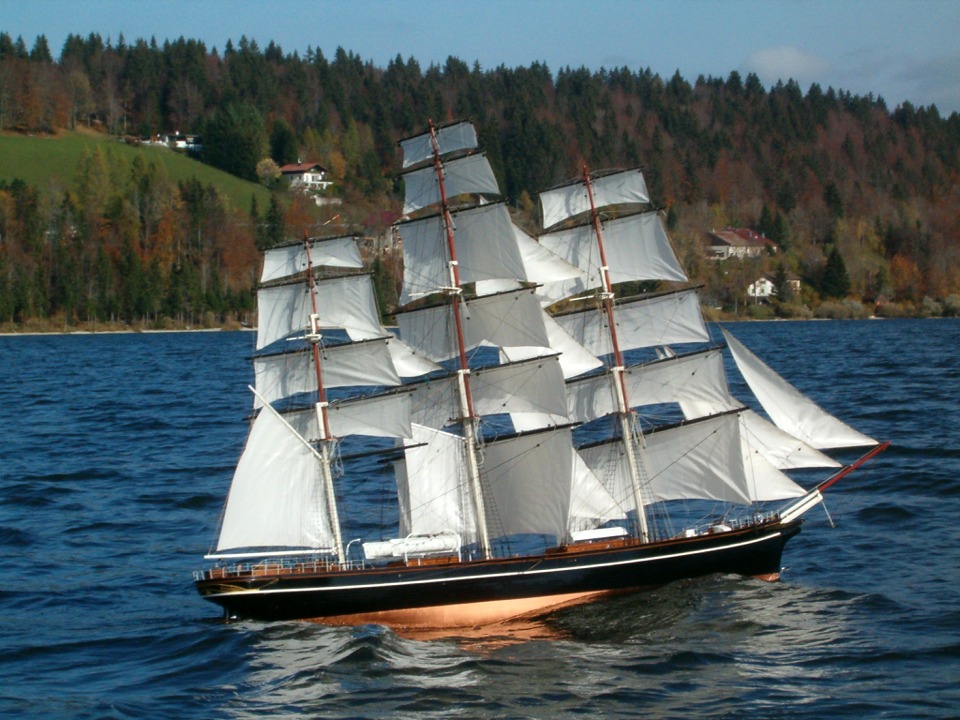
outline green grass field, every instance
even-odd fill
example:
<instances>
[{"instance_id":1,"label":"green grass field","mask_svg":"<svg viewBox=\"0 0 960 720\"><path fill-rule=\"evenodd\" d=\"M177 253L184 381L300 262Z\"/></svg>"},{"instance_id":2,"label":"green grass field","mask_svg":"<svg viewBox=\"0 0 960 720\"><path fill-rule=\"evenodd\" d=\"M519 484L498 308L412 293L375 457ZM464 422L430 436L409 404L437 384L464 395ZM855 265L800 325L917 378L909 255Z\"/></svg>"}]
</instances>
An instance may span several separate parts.
<instances>
[{"instance_id":1,"label":"green grass field","mask_svg":"<svg viewBox=\"0 0 960 720\"><path fill-rule=\"evenodd\" d=\"M166 148L129 145L109 137L81 132L65 132L56 137L28 136L9 134L0 134L0 179L8 182L18 177L30 185L41 188L67 188L73 184L77 166L85 149L92 151L99 145L104 153L109 149L113 156L130 164L137 155L162 164L169 178L175 181L195 178L205 185L212 184L220 189L234 208L243 211L249 210L251 194L256 194L259 206L264 209L269 201L269 192L260 185L242 180Z\"/></svg>"}]
</instances>

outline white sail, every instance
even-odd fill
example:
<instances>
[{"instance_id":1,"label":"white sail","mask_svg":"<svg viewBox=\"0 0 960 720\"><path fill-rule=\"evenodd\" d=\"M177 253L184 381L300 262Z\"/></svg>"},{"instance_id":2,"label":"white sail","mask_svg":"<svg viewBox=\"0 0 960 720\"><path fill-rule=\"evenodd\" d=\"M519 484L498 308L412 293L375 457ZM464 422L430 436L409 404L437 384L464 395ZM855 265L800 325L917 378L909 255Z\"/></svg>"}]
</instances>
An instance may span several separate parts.
<instances>
[{"instance_id":1,"label":"white sail","mask_svg":"<svg viewBox=\"0 0 960 720\"><path fill-rule=\"evenodd\" d=\"M457 422L461 419L462 414L457 377L448 375L443 377L412 383L408 386L412 389L412 419L415 424L435 429L445 428Z\"/></svg>"},{"instance_id":2,"label":"white sail","mask_svg":"<svg viewBox=\"0 0 960 720\"><path fill-rule=\"evenodd\" d=\"M315 282L318 313L321 319L321 327L345 329L352 340L361 340L383 336L385 332L380 323L371 277L365 274L320 279ZM309 290L303 282L262 288L258 292L258 324L257 349L261 349L280 339L307 328L313 307Z\"/></svg>"},{"instance_id":3,"label":"white sail","mask_svg":"<svg viewBox=\"0 0 960 720\"><path fill-rule=\"evenodd\" d=\"M493 196L500 196L499 187L488 161L482 152L443 163L446 197L450 199L462 194L475 194ZM403 211L405 215L441 202L440 188L434 167L430 166L416 170L403 175L405 186L405 199Z\"/></svg>"},{"instance_id":4,"label":"white sail","mask_svg":"<svg viewBox=\"0 0 960 720\"><path fill-rule=\"evenodd\" d=\"M741 432L744 443L760 452L766 460L780 470L840 466L835 460L782 430L746 407L730 394L724 369L721 349L713 349L699 353L671 358L635 368L628 368L626 374L631 402L635 407L644 403L667 402L666 397L673 395L688 421L740 408ZM638 377L634 370L642 371ZM669 372L676 366L677 372Z\"/></svg>"},{"instance_id":5,"label":"white sail","mask_svg":"<svg viewBox=\"0 0 960 720\"><path fill-rule=\"evenodd\" d=\"M562 396L563 378L557 357L550 356L476 370L471 373L471 386L474 397L476 411L481 414L512 413L545 413L566 421L566 406Z\"/></svg>"},{"instance_id":6,"label":"white sail","mask_svg":"<svg viewBox=\"0 0 960 720\"><path fill-rule=\"evenodd\" d=\"M470 375L470 380L474 410L479 416L506 413L542 414L548 418L547 424L560 424L566 421L566 409L560 389L563 385L562 374L556 356L546 356L513 363L473 370ZM442 428L461 418L456 375L407 385L414 393L414 422L433 428Z\"/></svg>"},{"instance_id":7,"label":"white sail","mask_svg":"<svg viewBox=\"0 0 960 720\"><path fill-rule=\"evenodd\" d=\"M603 365L602 361L580 344L555 318L544 313L544 322L551 349L561 353L560 360L565 378L571 378L596 369Z\"/></svg>"},{"instance_id":8,"label":"white sail","mask_svg":"<svg viewBox=\"0 0 960 720\"><path fill-rule=\"evenodd\" d=\"M329 549L335 545L334 536L325 510L327 506L320 477L320 466L316 454L284 424L271 409L257 415L236 469L227 502L216 551L222 553L248 548Z\"/></svg>"},{"instance_id":9,"label":"white sail","mask_svg":"<svg viewBox=\"0 0 960 720\"><path fill-rule=\"evenodd\" d=\"M647 280L687 281L686 275L679 264L659 214L650 212L609 220L603 224L603 241L611 283ZM584 225L573 228L546 233L540 236L540 244L566 261L580 268L586 275L591 287L599 287L601 263L594 225Z\"/></svg>"},{"instance_id":10,"label":"white sail","mask_svg":"<svg viewBox=\"0 0 960 720\"><path fill-rule=\"evenodd\" d=\"M389 347L394 366L400 378L414 378L426 375L441 370L442 366L417 353L408 345L396 337L389 342Z\"/></svg>"},{"instance_id":11,"label":"white sail","mask_svg":"<svg viewBox=\"0 0 960 720\"><path fill-rule=\"evenodd\" d=\"M454 124L436 128L436 140L441 155L457 151L477 148L477 138L474 126L468 122L459 122ZM403 168L407 168L415 164L434 157L434 146L430 133L424 133L399 141L403 156Z\"/></svg>"},{"instance_id":12,"label":"white sail","mask_svg":"<svg viewBox=\"0 0 960 720\"><path fill-rule=\"evenodd\" d=\"M454 241L461 284L493 279L514 278L520 280L525 278L525 268L518 249L507 209L501 202L453 213ZM443 216L437 215L397 225L403 243L404 275L400 304L404 305L421 296L437 292L451 285L447 232Z\"/></svg>"},{"instance_id":13,"label":"white sail","mask_svg":"<svg viewBox=\"0 0 960 720\"><path fill-rule=\"evenodd\" d=\"M329 347L321 350L321 366L324 384L326 388L363 386L397 386L401 381L393 366L388 346L388 338ZM260 356L253 358L257 395L253 406L261 407L263 401L272 402L301 393L317 391L317 385L312 352L302 352Z\"/></svg>"},{"instance_id":14,"label":"white sail","mask_svg":"<svg viewBox=\"0 0 960 720\"><path fill-rule=\"evenodd\" d=\"M466 299L463 320L466 347L471 348L484 344L502 347L521 346L548 347L548 341L539 304L530 289ZM450 306L444 305L396 314L401 338L417 352L431 360L439 362L454 356L456 347L454 321Z\"/></svg>"},{"instance_id":15,"label":"white sail","mask_svg":"<svg viewBox=\"0 0 960 720\"><path fill-rule=\"evenodd\" d=\"M542 317L549 344L548 348L538 346L526 347L513 347L501 349L501 357L506 361L510 361L533 357L541 356L549 352L559 352L559 361L565 379L578 376L603 366L602 361L588 351L575 340L572 336L557 323L556 319L544 311Z\"/></svg>"},{"instance_id":16,"label":"white sail","mask_svg":"<svg viewBox=\"0 0 960 720\"><path fill-rule=\"evenodd\" d=\"M751 500L744 467L737 415L728 415L646 435L644 439L644 449L650 480L649 494L657 500L705 499L744 504L749 504Z\"/></svg>"},{"instance_id":17,"label":"white sail","mask_svg":"<svg viewBox=\"0 0 960 720\"><path fill-rule=\"evenodd\" d=\"M811 468L840 468L841 463L786 432L751 410L745 409L741 414L741 430L744 441L749 447L754 448L769 462L775 467L781 470Z\"/></svg>"},{"instance_id":18,"label":"white sail","mask_svg":"<svg viewBox=\"0 0 960 720\"><path fill-rule=\"evenodd\" d=\"M500 528L505 535L525 533L541 533L561 539L566 535L571 489L572 465L570 428L561 428L488 443L483 448L484 463L481 472L484 484L492 500L492 506L487 508L488 525L492 528Z\"/></svg>"},{"instance_id":19,"label":"white sail","mask_svg":"<svg viewBox=\"0 0 960 720\"><path fill-rule=\"evenodd\" d=\"M704 323L695 291L688 290L679 292L627 300L616 304L617 335L621 351L650 347L688 343L701 343L709 341L709 333ZM593 308L556 316L555 320L578 343L599 357L612 353L607 317Z\"/></svg>"},{"instance_id":20,"label":"white sail","mask_svg":"<svg viewBox=\"0 0 960 720\"><path fill-rule=\"evenodd\" d=\"M759 402L776 425L795 437L818 449L824 449L876 445L877 441L857 431L829 414L793 387L724 329L723 333L739 370Z\"/></svg>"},{"instance_id":21,"label":"white sail","mask_svg":"<svg viewBox=\"0 0 960 720\"><path fill-rule=\"evenodd\" d=\"M627 368L625 372L628 399L632 407L637 408L647 405L678 403L683 407L688 404L701 403L706 411L693 417L700 417L742 407L727 391L720 349L714 349ZM609 372L566 381L569 418L575 422L587 422L618 411L618 405Z\"/></svg>"},{"instance_id":22,"label":"white sail","mask_svg":"<svg viewBox=\"0 0 960 720\"><path fill-rule=\"evenodd\" d=\"M579 268L571 264L543 246L519 226L513 225L514 234L524 267L526 281L537 283L536 293L543 305L548 305L575 294L581 293L587 289L589 284L585 273Z\"/></svg>"},{"instance_id":23,"label":"white sail","mask_svg":"<svg viewBox=\"0 0 960 720\"><path fill-rule=\"evenodd\" d=\"M330 402L327 409L327 416L329 424L328 436L340 438L352 435L360 435L376 437L407 438L412 437L411 410L411 398L408 392L395 392ZM283 417L301 436L310 441L318 441L320 436L316 407L283 413Z\"/></svg>"},{"instance_id":24,"label":"white sail","mask_svg":"<svg viewBox=\"0 0 960 720\"><path fill-rule=\"evenodd\" d=\"M307 241L310 247L310 261L314 267L325 266L362 269L363 265L355 237L350 236L331 238L314 238ZM260 282L265 283L296 275L307 270L308 264L307 251L303 242L269 249L264 252L264 261Z\"/></svg>"},{"instance_id":25,"label":"white sail","mask_svg":"<svg viewBox=\"0 0 960 720\"><path fill-rule=\"evenodd\" d=\"M306 287L300 283L258 289L258 310L257 349L260 349L296 331L303 330L306 326L311 306L310 298Z\"/></svg>"},{"instance_id":26,"label":"white sail","mask_svg":"<svg viewBox=\"0 0 960 720\"><path fill-rule=\"evenodd\" d=\"M743 462L750 499L755 502L773 501L804 496L808 492L782 472L777 464L768 459L768 451L752 442L741 414L739 424Z\"/></svg>"},{"instance_id":27,"label":"white sail","mask_svg":"<svg viewBox=\"0 0 960 720\"><path fill-rule=\"evenodd\" d=\"M709 418L648 434L643 437L644 455L649 481L644 490L644 503L675 500L711 500L746 505L754 502L800 496L805 491L741 441L740 426L737 413ZM601 479L614 498L623 498L627 507L631 509L629 478L622 446L615 441L580 449L581 456Z\"/></svg>"},{"instance_id":28,"label":"white sail","mask_svg":"<svg viewBox=\"0 0 960 720\"><path fill-rule=\"evenodd\" d=\"M413 425L413 444L404 450L404 460L395 463L400 509L399 535L404 536L411 534L426 535L445 532L453 532L470 539L476 534L476 525L469 496L468 482L464 459L464 441L461 437L434 429Z\"/></svg>"},{"instance_id":29,"label":"white sail","mask_svg":"<svg viewBox=\"0 0 960 720\"><path fill-rule=\"evenodd\" d=\"M650 199L643 176L639 169L633 169L595 178L590 181L595 206L598 210L609 205L639 203L649 203ZM569 218L591 210L591 206L585 182L579 181L540 193L543 227L548 228Z\"/></svg>"},{"instance_id":30,"label":"white sail","mask_svg":"<svg viewBox=\"0 0 960 720\"><path fill-rule=\"evenodd\" d=\"M573 457L573 476L568 525L569 533L593 529L609 521L626 519L626 515L619 503L604 486L576 450L572 449Z\"/></svg>"},{"instance_id":31,"label":"white sail","mask_svg":"<svg viewBox=\"0 0 960 720\"><path fill-rule=\"evenodd\" d=\"M801 496L805 491L742 442L739 414L730 414L695 422L645 436L645 450L651 482L651 494L658 500L678 500L696 498L747 504L759 501Z\"/></svg>"}]
</instances>

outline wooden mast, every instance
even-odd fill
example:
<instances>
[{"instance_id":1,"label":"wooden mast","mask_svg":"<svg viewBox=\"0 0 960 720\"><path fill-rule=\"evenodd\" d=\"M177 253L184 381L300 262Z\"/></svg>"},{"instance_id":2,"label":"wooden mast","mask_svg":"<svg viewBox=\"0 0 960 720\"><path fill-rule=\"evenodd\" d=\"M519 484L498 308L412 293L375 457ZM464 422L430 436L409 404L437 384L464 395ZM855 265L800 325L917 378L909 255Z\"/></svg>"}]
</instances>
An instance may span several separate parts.
<instances>
[{"instance_id":1,"label":"wooden mast","mask_svg":"<svg viewBox=\"0 0 960 720\"><path fill-rule=\"evenodd\" d=\"M337 559L342 562L343 547L341 530L335 496L330 457L330 443L328 407L323 379L320 345L322 337L319 325L319 318L309 239L304 231L304 244L307 261L307 272L311 303L310 330L306 337L311 346L316 377L318 400L315 406L319 430L321 464L323 480L327 502L327 510L333 532Z\"/></svg>"},{"instance_id":2,"label":"wooden mast","mask_svg":"<svg viewBox=\"0 0 960 720\"><path fill-rule=\"evenodd\" d=\"M491 558L491 546L487 527L477 451L478 436L476 415L474 410L470 385L470 376L461 313L463 301L451 214L446 193L444 171L435 127L431 119L428 124L434 158L434 166L438 182L449 256L450 287L446 288L455 322L459 367L457 371L462 420L465 439L468 471L482 555L486 558Z\"/></svg>"},{"instance_id":3,"label":"wooden mast","mask_svg":"<svg viewBox=\"0 0 960 720\"><path fill-rule=\"evenodd\" d=\"M631 485L636 511L640 539L645 542L650 539L647 521L642 499L642 484L641 467L638 461L634 439L633 413L629 402L624 373L625 367L617 336L614 309L614 295L605 253L601 226L588 170L584 164L583 176L590 204L591 216L600 257L601 301L607 320L614 358L614 366L610 369L618 404L618 413L622 438L630 473Z\"/></svg>"}]
</instances>

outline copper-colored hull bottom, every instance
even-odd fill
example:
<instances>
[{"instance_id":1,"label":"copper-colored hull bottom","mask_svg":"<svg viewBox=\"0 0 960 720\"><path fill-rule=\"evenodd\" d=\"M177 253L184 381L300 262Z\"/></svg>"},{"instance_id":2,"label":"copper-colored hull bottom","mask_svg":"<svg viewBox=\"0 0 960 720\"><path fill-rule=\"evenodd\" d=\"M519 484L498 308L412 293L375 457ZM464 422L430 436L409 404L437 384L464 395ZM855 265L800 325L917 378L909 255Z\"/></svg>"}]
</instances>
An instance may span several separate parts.
<instances>
[{"instance_id":1,"label":"copper-colored hull bottom","mask_svg":"<svg viewBox=\"0 0 960 720\"><path fill-rule=\"evenodd\" d=\"M584 603L610 595L610 591L575 593L494 601L412 608L333 616L317 618L312 621L322 624L344 626L375 624L396 628L415 629L442 629L465 628L496 623L542 612L546 610Z\"/></svg>"},{"instance_id":2,"label":"copper-colored hull bottom","mask_svg":"<svg viewBox=\"0 0 960 720\"><path fill-rule=\"evenodd\" d=\"M781 579L781 575L778 571L774 573L770 573L757 575L754 575L754 577L759 580L767 582L777 582Z\"/></svg>"}]
</instances>

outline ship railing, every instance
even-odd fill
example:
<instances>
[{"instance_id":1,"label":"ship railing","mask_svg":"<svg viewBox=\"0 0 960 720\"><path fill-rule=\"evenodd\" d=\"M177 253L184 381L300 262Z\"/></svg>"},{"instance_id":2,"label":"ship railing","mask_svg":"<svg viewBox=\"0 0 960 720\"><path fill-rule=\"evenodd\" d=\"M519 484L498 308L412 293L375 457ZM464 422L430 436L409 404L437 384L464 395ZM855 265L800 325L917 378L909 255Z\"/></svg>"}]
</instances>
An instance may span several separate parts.
<instances>
[{"instance_id":1,"label":"ship railing","mask_svg":"<svg viewBox=\"0 0 960 720\"><path fill-rule=\"evenodd\" d=\"M673 537L691 538L706 535L722 533L761 525L776 521L780 514L776 511L767 511L765 512L756 512L749 516L733 517L726 517L719 519L714 519L706 523L696 525L686 528Z\"/></svg>"},{"instance_id":2,"label":"ship railing","mask_svg":"<svg viewBox=\"0 0 960 720\"><path fill-rule=\"evenodd\" d=\"M221 564L207 570L193 571L194 579L198 581L209 579L223 579L274 575L280 573L292 573L296 574L307 573L329 572L344 569L352 569L363 566L363 561L338 562L333 556L325 557L302 557L297 557Z\"/></svg>"}]
</instances>

